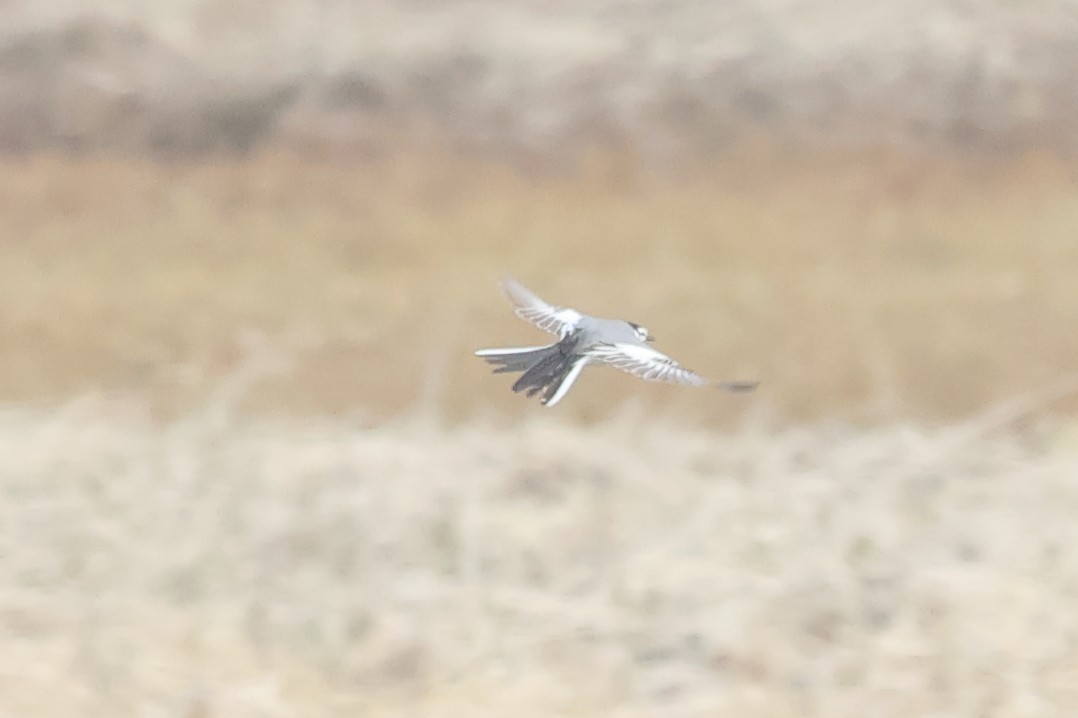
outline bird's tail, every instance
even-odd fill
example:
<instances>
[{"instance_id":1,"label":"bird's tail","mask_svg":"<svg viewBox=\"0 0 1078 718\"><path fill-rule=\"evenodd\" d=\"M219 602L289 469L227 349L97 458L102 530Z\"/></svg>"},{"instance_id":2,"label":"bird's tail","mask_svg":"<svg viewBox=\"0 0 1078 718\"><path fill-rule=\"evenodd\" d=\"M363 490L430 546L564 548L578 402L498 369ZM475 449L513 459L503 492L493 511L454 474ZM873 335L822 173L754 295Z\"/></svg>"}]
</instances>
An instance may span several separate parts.
<instances>
[{"instance_id":1,"label":"bird's tail","mask_svg":"<svg viewBox=\"0 0 1078 718\"><path fill-rule=\"evenodd\" d=\"M540 362L553 353L557 353L557 344L547 346L514 348L497 348L477 350L475 354L495 366L494 373L519 372L526 372Z\"/></svg>"},{"instance_id":2,"label":"bird's tail","mask_svg":"<svg viewBox=\"0 0 1078 718\"><path fill-rule=\"evenodd\" d=\"M554 344L540 347L487 349L477 351L476 355L482 357L489 363L496 366L494 373L519 372L524 374L511 386L514 392L526 392L529 398L542 391L541 403L552 406L561 399L583 367L583 357L573 354L578 340L571 335Z\"/></svg>"}]
</instances>

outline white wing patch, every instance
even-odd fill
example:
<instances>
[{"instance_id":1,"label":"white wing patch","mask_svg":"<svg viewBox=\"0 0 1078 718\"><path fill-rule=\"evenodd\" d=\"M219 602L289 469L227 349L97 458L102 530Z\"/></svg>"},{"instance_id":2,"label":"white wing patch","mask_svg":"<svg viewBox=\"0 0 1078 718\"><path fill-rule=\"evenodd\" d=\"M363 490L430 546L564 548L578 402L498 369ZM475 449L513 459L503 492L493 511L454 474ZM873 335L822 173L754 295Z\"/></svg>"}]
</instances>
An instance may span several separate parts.
<instances>
[{"instance_id":1,"label":"white wing patch","mask_svg":"<svg viewBox=\"0 0 1078 718\"><path fill-rule=\"evenodd\" d=\"M505 294L516 307L515 315L550 333L563 337L572 332L583 316L574 309L560 307L549 304L527 289L517 281L507 277L502 280L502 287Z\"/></svg>"},{"instance_id":2,"label":"white wing patch","mask_svg":"<svg viewBox=\"0 0 1078 718\"><path fill-rule=\"evenodd\" d=\"M688 386L704 386L709 383L707 379L683 367L666 355L647 346L627 344L602 344L589 349L586 354L645 380L663 382Z\"/></svg>"},{"instance_id":3,"label":"white wing patch","mask_svg":"<svg viewBox=\"0 0 1078 718\"><path fill-rule=\"evenodd\" d=\"M492 348L476 350L473 355L482 357L496 355L511 355L529 353L541 349L549 348L549 344L542 346L517 347L513 348Z\"/></svg>"}]
</instances>

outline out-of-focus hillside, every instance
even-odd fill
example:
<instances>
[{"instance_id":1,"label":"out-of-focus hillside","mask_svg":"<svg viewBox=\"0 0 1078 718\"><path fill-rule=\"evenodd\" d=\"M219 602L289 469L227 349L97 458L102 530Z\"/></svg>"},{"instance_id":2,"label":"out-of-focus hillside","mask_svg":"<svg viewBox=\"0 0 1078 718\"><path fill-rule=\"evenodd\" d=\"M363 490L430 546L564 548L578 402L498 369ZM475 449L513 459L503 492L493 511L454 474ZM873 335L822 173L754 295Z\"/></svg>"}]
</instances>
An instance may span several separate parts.
<instances>
[{"instance_id":1,"label":"out-of-focus hillside","mask_svg":"<svg viewBox=\"0 0 1078 718\"><path fill-rule=\"evenodd\" d=\"M369 155L433 137L454 146L520 160L563 160L586 146L627 149L652 160L711 161L746 139L764 136L799 143L833 146L921 145L991 152L1039 149L1073 152L1078 131L1078 13L1068 1L861 0L678 2L608 1L604 2L271 0L138 2L57 0L46 3L14 2L0 5L0 148L17 151L40 148L152 150L178 152L282 146Z\"/></svg>"}]
</instances>

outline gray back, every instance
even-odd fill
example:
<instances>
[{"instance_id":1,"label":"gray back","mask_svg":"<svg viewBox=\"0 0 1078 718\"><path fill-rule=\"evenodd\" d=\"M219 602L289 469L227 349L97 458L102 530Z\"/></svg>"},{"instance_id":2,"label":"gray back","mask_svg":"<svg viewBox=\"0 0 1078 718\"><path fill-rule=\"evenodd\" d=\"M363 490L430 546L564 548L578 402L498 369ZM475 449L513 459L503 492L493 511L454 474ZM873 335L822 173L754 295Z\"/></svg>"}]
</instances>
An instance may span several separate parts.
<instances>
[{"instance_id":1,"label":"gray back","mask_svg":"<svg viewBox=\"0 0 1078 718\"><path fill-rule=\"evenodd\" d=\"M625 321L584 316L578 324L580 335L580 343L581 349L598 343L618 343L640 345L645 343L640 339L632 325Z\"/></svg>"}]
</instances>

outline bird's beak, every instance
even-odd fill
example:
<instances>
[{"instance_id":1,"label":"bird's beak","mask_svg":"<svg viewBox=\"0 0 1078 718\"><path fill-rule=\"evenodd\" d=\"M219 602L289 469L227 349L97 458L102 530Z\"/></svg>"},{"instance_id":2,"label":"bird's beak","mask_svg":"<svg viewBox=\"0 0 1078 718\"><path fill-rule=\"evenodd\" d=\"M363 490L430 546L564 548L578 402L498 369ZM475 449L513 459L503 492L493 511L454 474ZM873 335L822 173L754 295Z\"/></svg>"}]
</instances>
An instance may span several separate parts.
<instances>
[{"instance_id":1,"label":"bird's beak","mask_svg":"<svg viewBox=\"0 0 1078 718\"><path fill-rule=\"evenodd\" d=\"M656 338L649 332L646 338L647 343L648 342L653 342Z\"/></svg>"}]
</instances>

